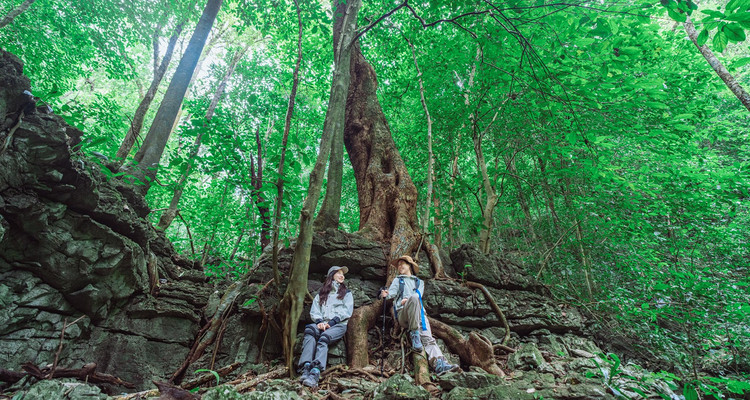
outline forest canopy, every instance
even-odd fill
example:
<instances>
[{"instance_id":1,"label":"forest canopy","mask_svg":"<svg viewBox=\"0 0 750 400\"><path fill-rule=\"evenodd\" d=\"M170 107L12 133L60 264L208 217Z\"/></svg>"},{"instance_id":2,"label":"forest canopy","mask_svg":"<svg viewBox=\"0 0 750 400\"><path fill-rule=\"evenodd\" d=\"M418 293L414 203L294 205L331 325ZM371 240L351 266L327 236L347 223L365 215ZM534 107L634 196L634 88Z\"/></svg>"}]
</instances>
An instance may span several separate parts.
<instances>
[{"instance_id":1,"label":"forest canopy","mask_svg":"<svg viewBox=\"0 0 750 400\"><path fill-rule=\"evenodd\" d=\"M378 96L394 140L418 193L419 225L432 243L449 250L467 242L518 261L562 300L587 309L601 326L623 334L632 353L687 377L703 370L716 377L750 371L750 260L747 228L750 224L750 50L750 0L692 2L683 0L558 2L545 0L471 1L433 0L421 2L364 2L359 13L357 37L363 53L378 75ZM223 0L200 51L191 53L191 44L210 1L122 0L0 0L0 47L21 57L35 97L85 134L80 150L110 178L143 184L131 168L183 60L192 55L196 64L174 116L147 193L151 221L165 232L180 252L203 263L212 279L236 279L252 265L276 230L286 246L295 238L309 177L318 153L332 82L334 6L325 1ZM353 233L360 228L357 186L348 156L344 158L339 229ZM300 43L299 81L285 147L282 141ZM276 210L277 182L283 182L283 207ZM282 149L286 149L283 175L278 175Z\"/></svg>"}]
</instances>

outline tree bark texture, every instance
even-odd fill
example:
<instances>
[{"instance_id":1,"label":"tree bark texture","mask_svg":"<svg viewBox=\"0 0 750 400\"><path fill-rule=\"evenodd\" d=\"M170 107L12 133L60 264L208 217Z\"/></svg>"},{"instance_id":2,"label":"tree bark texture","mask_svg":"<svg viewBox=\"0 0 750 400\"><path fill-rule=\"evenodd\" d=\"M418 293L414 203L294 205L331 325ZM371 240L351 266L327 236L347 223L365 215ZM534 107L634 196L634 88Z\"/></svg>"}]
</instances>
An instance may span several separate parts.
<instances>
[{"instance_id":1,"label":"tree bark texture","mask_svg":"<svg viewBox=\"0 0 750 400\"><path fill-rule=\"evenodd\" d=\"M256 129L256 156L257 171L252 162L252 155L251 158L251 172L252 197L253 197L261 219L260 240L261 247L264 248L270 243L271 221L269 207L265 204L265 199L261 190L263 185L263 155L262 142L260 136L260 130ZM268 132L273 129L273 125L269 122Z\"/></svg>"},{"instance_id":2,"label":"tree bark texture","mask_svg":"<svg viewBox=\"0 0 750 400\"><path fill-rule=\"evenodd\" d=\"M223 0L208 0L205 8L199 20L182 58L171 81L143 144L136 154L134 162L137 166L134 170L136 177L144 184L139 186L139 191L145 196L149 189L150 183L156 176L158 165L165 148L177 115L210 31L222 4Z\"/></svg>"},{"instance_id":3,"label":"tree bark texture","mask_svg":"<svg viewBox=\"0 0 750 400\"><path fill-rule=\"evenodd\" d=\"M430 213L430 209L432 200L434 184L434 157L432 143L432 121L426 101L425 96L425 91L421 71L419 67L414 46L407 38L406 40L410 47L417 74L418 81L419 85L420 99L426 117L427 127L427 145L428 149L427 182L427 190L424 214L422 220L422 231L425 235L429 231Z\"/></svg>"},{"instance_id":4,"label":"tree bark texture","mask_svg":"<svg viewBox=\"0 0 750 400\"><path fill-rule=\"evenodd\" d=\"M183 193L185 184L189 176L192 171L192 167L200 149L203 134L202 130L196 137L191 150L186 168L178 180L171 200L168 208L163 212L157 225L161 230L166 230L174 219L178 210L179 201ZM210 122L217 106L224 93L226 86L234 71L238 62L246 52L249 46L249 44L236 52L231 61L214 94L205 116L206 124Z\"/></svg>"},{"instance_id":5,"label":"tree bark texture","mask_svg":"<svg viewBox=\"0 0 750 400\"><path fill-rule=\"evenodd\" d=\"M344 132L343 125L340 130L334 131L330 158L328 166L328 170L325 196L319 212L314 223L314 229L320 231L328 229L337 229L340 221L340 209L342 190L343 164ZM342 20L335 20L334 25L333 45L334 51L334 57L338 57L338 53L341 46L348 44L341 41L341 26ZM340 2L338 3L334 2L336 5L335 13L341 13L345 12L346 5Z\"/></svg>"},{"instance_id":6,"label":"tree bark texture","mask_svg":"<svg viewBox=\"0 0 750 400\"><path fill-rule=\"evenodd\" d=\"M490 250L491 235L493 227L493 217L494 209L498 202L498 196L489 178L486 161L482 151L482 135L479 133L475 133L473 138L474 144L474 148L477 160L477 164L480 171L486 197L485 204L482 211L483 221L482 228L480 232L480 236L479 249L485 254L489 254Z\"/></svg>"},{"instance_id":7,"label":"tree bark texture","mask_svg":"<svg viewBox=\"0 0 750 400\"><path fill-rule=\"evenodd\" d=\"M274 277L274 284L278 292L281 277L278 267L278 263L279 251L278 247L281 218L281 212L283 204L284 170L285 157L292 116L293 116L295 101L299 80L299 71L302 59L302 34L303 30L300 10L298 0L294 0L297 13L298 26L297 58L294 70L293 77L292 86L287 109L281 147L281 152L278 170L278 176L276 184L277 190L277 194L274 211L274 219L272 227L272 241L273 245L272 254L272 266Z\"/></svg>"},{"instance_id":8,"label":"tree bark texture","mask_svg":"<svg viewBox=\"0 0 750 400\"><path fill-rule=\"evenodd\" d=\"M502 377L506 375L499 367L495 361L492 342L475 332L470 332L467 339L458 331L446 324L429 317L429 321L433 334L443 340L450 351L458 355L462 363L474 366L478 366L487 372Z\"/></svg>"},{"instance_id":9,"label":"tree bark texture","mask_svg":"<svg viewBox=\"0 0 750 400\"><path fill-rule=\"evenodd\" d=\"M519 204L526 219L526 223L528 231L531 237L531 242L536 242L536 235L534 227L534 224L529 204L529 200L525 192L524 192L522 183L516 168L516 157L519 152L515 149L511 155L504 157L507 171L512 174L512 180L517 193Z\"/></svg>"},{"instance_id":10,"label":"tree bark texture","mask_svg":"<svg viewBox=\"0 0 750 400\"><path fill-rule=\"evenodd\" d=\"M690 39L694 44L718 76L722 79L725 84L740 101L749 112L750 110L750 95L729 72L706 45L699 46L697 42L698 34L689 16L684 24L684 27Z\"/></svg>"},{"instance_id":11,"label":"tree bark texture","mask_svg":"<svg viewBox=\"0 0 750 400\"><path fill-rule=\"evenodd\" d=\"M116 154L114 164L116 170L120 169L128 155L131 151L136 139L140 134L144 122L145 116L156 94L159 86L171 61L177 41L182 31L183 25L181 24L176 27L169 41L164 55L158 67L154 69L154 75L149 88L136 109L131 125ZM155 53L154 62L157 63L157 54L159 35L155 33L154 42L154 47Z\"/></svg>"},{"instance_id":12,"label":"tree bark texture","mask_svg":"<svg viewBox=\"0 0 750 400\"><path fill-rule=\"evenodd\" d=\"M390 258L394 259L413 250L418 238L418 231L416 215L417 190L395 145L387 121L376 96L377 82L375 72L360 51L359 45L355 44L352 51L351 68L351 81L346 109L346 127L344 133L344 142L354 170L357 187L360 215L360 233L364 236L377 241L390 242Z\"/></svg>"},{"instance_id":13,"label":"tree bark texture","mask_svg":"<svg viewBox=\"0 0 750 400\"><path fill-rule=\"evenodd\" d=\"M291 264L291 274L287 288L280 305L283 328L282 339L286 365L291 374L293 370L294 343L305 297L308 291L307 287L313 228L313 215L320 197L325 166L330 154L334 132L344 124L345 106L350 80L349 67L352 47L349 45L355 33L358 13L361 4L361 0L355 0L344 3L340 3L336 13L338 17L334 23L334 30L340 25L340 37L334 59L334 71L329 103L324 124L319 154L310 176L308 191L300 215L298 235ZM343 12L337 11L343 7Z\"/></svg>"},{"instance_id":14,"label":"tree bark texture","mask_svg":"<svg viewBox=\"0 0 750 400\"><path fill-rule=\"evenodd\" d=\"M26 0L21 4L14 9L9 12L0 22L0 29L8 25L19 15L25 11L33 4L35 0Z\"/></svg>"},{"instance_id":15,"label":"tree bark texture","mask_svg":"<svg viewBox=\"0 0 750 400\"><path fill-rule=\"evenodd\" d=\"M340 218L340 208L342 193L343 161L343 126L340 132L334 132L332 147L328 168L325 196L319 212L314 223L315 230L322 231L328 229L338 229Z\"/></svg>"}]
</instances>

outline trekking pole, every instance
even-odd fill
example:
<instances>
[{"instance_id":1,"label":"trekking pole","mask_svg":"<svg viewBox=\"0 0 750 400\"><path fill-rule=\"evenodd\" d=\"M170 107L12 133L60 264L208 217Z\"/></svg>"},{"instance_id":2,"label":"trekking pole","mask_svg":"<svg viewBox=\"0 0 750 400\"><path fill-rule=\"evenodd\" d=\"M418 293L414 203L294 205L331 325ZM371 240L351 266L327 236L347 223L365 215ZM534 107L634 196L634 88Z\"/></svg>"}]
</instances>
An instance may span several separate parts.
<instances>
[{"instance_id":1,"label":"trekking pole","mask_svg":"<svg viewBox=\"0 0 750 400\"><path fill-rule=\"evenodd\" d=\"M381 352L380 374L382 378L384 375L384 367L385 349L386 317L386 307L387 301L383 296L382 300L383 304L382 309L383 309L382 318L382 342L383 340ZM384 285L380 290L381 294L386 289Z\"/></svg>"}]
</instances>

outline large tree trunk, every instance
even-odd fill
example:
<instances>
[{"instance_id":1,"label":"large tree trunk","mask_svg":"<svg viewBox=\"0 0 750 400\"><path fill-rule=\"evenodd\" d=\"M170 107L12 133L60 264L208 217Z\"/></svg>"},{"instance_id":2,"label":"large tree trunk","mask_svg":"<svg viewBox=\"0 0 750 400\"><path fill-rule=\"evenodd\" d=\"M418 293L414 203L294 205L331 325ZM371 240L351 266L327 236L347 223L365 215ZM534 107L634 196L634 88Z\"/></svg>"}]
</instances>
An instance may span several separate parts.
<instances>
[{"instance_id":1,"label":"large tree trunk","mask_svg":"<svg viewBox=\"0 0 750 400\"><path fill-rule=\"evenodd\" d=\"M416 244L418 233L416 218L417 190L395 145L387 122L376 96L377 82L375 72L360 51L359 45L355 44L352 53L351 71L352 75L346 109L346 124L344 140L354 171L357 186L360 214L360 233L364 236L377 241L390 242L390 258L394 259L413 250Z\"/></svg>"},{"instance_id":2,"label":"large tree trunk","mask_svg":"<svg viewBox=\"0 0 750 400\"><path fill-rule=\"evenodd\" d=\"M706 45L700 46L697 41L698 34L689 16L684 24L684 27L690 39L698 49L708 63L716 73L724 82L726 85L745 107L750 111L750 93L749 95L716 57L710 49Z\"/></svg>"},{"instance_id":3,"label":"large tree trunk","mask_svg":"<svg viewBox=\"0 0 750 400\"><path fill-rule=\"evenodd\" d=\"M374 70L364 57L357 42L352 50L351 63L351 81L346 107L346 125L344 133L344 141L354 172L357 186L360 215L360 234L376 241L390 242L389 258L393 260L405 254L410 254L415 248L419 237L416 214L417 190L395 145L387 121L377 98L377 78ZM350 319L347 335L348 346L353 349L367 349L367 331L373 327L383 302L378 301L373 304L356 309ZM361 368L369 363L367 351L349 351L348 364L354 368ZM387 286L397 273L391 262L388 269Z\"/></svg>"},{"instance_id":4,"label":"large tree trunk","mask_svg":"<svg viewBox=\"0 0 750 400\"><path fill-rule=\"evenodd\" d=\"M274 277L274 284L278 292L280 285L280 273L278 267L278 247L281 218L281 210L283 205L284 169L285 157L292 116L294 111L295 100L299 81L299 71L302 58L302 34L303 30L299 5L298 0L294 0L297 13L298 27L297 58L293 74L292 86L287 109L281 147L281 152L276 183L277 189L277 194L274 211L274 215L272 241L273 245L272 254L272 266Z\"/></svg>"},{"instance_id":5,"label":"large tree trunk","mask_svg":"<svg viewBox=\"0 0 750 400\"><path fill-rule=\"evenodd\" d=\"M252 162L253 156L250 157L251 161L251 180L252 190L251 194L258 209L261 220L260 241L261 247L265 248L270 242L271 221L269 208L266 204L264 196L261 190L263 185L263 157L262 142L260 136L260 130L256 128L256 148L255 163ZM273 126L269 121L268 133L272 132ZM257 165L257 170L254 166Z\"/></svg>"},{"instance_id":6,"label":"large tree trunk","mask_svg":"<svg viewBox=\"0 0 750 400\"><path fill-rule=\"evenodd\" d=\"M186 168L178 180L171 200L168 208L162 214L157 225L160 229L165 230L169 227L176 215L180 199L184 191L184 187L191 172L195 160L198 154L201 144L203 132L201 131L196 137L191 150ZM230 63L227 70L217 88L212 99L205 116L206 124L210 122L214 114L215 109L224 93L226 86L234 71L238 62L247 51L249 43L241 49L237 50Z\"/></svg>"},{"instance_id":7,"label":"large tree trunk","mask_svg":"<svg viewBox=\"0 0 750 400\"><path fill-rule=\"evenodd\" d=\"M342 192L343 162L343 125L340 131L334 132L332 147L328 168L325 196L318 215L317 216L314 225L315 230L338 229L340 218L340 208Z\"/></svg>"},{"instance_id":8,"label":"large tree trunk","mask_svg":"<svg viewBox=\"0 0 750 400\"><path fill-rule=\"evenodd\" d=\"M138 186L141 193L145 196L149 189L151 181L155 178L159 163L177 115L210 31L222 4L223 0L208 0L206 6L174 75L142 146L136 154L134 161L135 165L134 174L142 184Z\"/></svg>"},{"instance_id":9,"label":"large tree trunk","mask_svg":"<svg viewBox=\"0 0 750 400\"><path fill-rule=\"evenodd\" d=\"M159 86L171 61L177 41L182 31L183 25L179 24L175 29L169 41L164 55L158 67L154 68L154 75L149 88L136 109L131 125L116 154L113 166L113 170L119 170L130 152L137 138L140 134L144 122L145 116L157 92ZM158 41L161 39L157 31L154 35L154 60L155 66L158 62Z\"/></svg>"},{"instance_id":10,"label":"large tree trunk","mask_svg":"<svg viewBox=\"0 0 750 400\"><path fill-rule=\"evenodd\" d=\"M325 166L330 154L334 134L344 123L345 103L350 81L349 67L352 47L350 44L355 34L358 12L361 5L361 0L351 0L338 3L335 14L339 16L334 23L334 36L338 35L341 39L335 45L334 72L329 103L324 124L319 154L310 176L310 182L299 220L299 231L291 264L291 274L287 288L279 306L283 325L282 342L286 365L291 374L293 370L293 353L298 324L302 312L304 299L308 291L307 286L313 229L313 215L320 197Z\"/></svg>"},{"instance_id":11,"label":"large tree trunk","mask_svg":"<svg viewBox=\"0 0 750 400\"><path fill-rule=\"evenodd\" d=\"M16 17L28 9L35 0L26 0L21 4L14 9L9 12L0 22L0 29L10 24L14 19Z\"/></svg>"}]
</instances>

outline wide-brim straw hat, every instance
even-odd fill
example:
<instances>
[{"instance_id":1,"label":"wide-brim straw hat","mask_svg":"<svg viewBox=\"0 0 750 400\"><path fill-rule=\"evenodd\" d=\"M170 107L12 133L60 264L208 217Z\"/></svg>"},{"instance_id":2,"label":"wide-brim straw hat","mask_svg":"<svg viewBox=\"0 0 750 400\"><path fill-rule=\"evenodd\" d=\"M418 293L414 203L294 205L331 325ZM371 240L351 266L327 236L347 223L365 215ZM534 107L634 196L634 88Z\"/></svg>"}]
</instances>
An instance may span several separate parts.
<instances>
[{"instance_id":1,"label":"wide-brim straw hat","mask_svg":"<svg viewBox=\"0 0 750 400\"><path fill-rule=\"evenodd\" d=\"M412 269L414 275L417 275L419 271L419 265L408 255L404 255L400 257L395 261L395 265L398 266L399 261L403 260L404 261L411 265Z\"/></svg>"}]
</instances>

